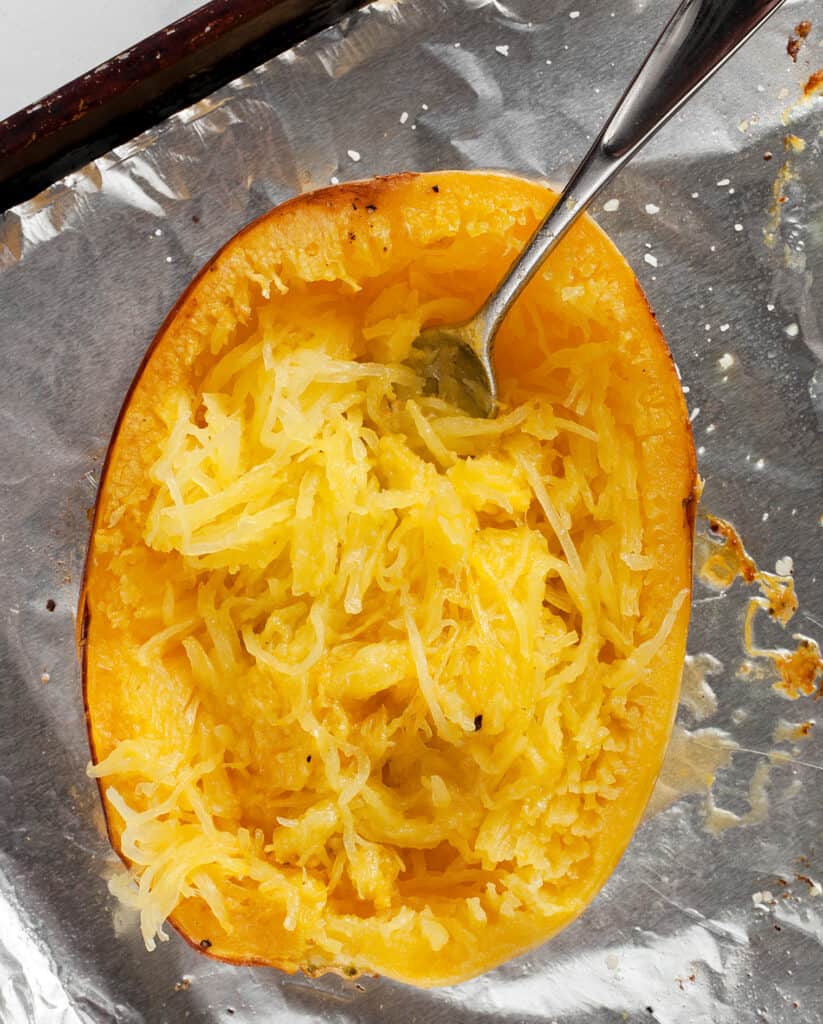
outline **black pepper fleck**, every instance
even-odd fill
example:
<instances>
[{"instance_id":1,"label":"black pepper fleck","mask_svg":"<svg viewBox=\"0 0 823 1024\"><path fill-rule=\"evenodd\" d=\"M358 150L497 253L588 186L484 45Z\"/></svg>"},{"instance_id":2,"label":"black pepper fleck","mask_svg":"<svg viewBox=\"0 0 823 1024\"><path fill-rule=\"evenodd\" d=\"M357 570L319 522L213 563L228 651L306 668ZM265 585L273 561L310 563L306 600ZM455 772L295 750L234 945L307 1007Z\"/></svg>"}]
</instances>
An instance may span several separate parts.
<instances>
[{"instance_id":1,"label":"black pepper fleck","mask_svg":"<svg viewBox=\"0 0 823 1024\"><path fill-rule=\"evenodd\" d=\"M483 720L483 714L479 714L474 717L474 730L478 731L482 728Z\"/></svg>"},{"instance_id":2,"label":"black pepper fleck","mask_svg":"<svg viewBox=\"0 0 823 1024\"><path fill-rule=\"evenodd\" d=\"M200 940L199 944L200 948L204 950L208 949L212 946L212 942L206 938Z\"/></svg>"},{"instance_id":3,"label":"black pepper fleck","mask_svg":"<svg viewBox=\"0 0 823 1024\"><path fill-rule=\"evenodd\" d=\"M312 759L312 755L310 754L306 756L306 761L307 763L311 763Z\"/></svg>"},{"instance_id":4,"label":"black pepper fleck","mask_svg":"<svg viewBox=\"0 0 823 1024\"><path fill-rule=\"evenodd\" d=\"M372 204L367 204L366 209L367 211L372 212L376 212L377 209L376 205Z\"/></svg>"},{"instance_id":5,"label":"black pepper fleck","mask_svg":"<svg viewBox=\"0 0 823 1024\"><path fill-rule=\"evenodd\" d=\"M439 193L440 189L439 190L439 185L433 185L432 187L432 191L436 193Z\"/></svg>"},{"instance_id":6,"label":"black pepper fleck","mask_svg":"<svg viewBox=\"0 0 823 1024\"><path fill-rule=\"evenodd\" d=\"M56 604L55 600L50 598L46 602L46 607L47 611L52 612L56 610Z\"/></svg>"},{"instance_id":7,"label":"black pepper fleck","mask_svg":"<svg viewBox=\"0 0 823 1024\"><path fill-rule=\"evenodd\" d=\"M195 214L194 216L193 214L191 219L194 224L199 224L200 220L199 216Z\"/></svg>"},{"instance_id":8,"label":"black pepper fleck","mask_svg":"<svg viewBox=\"0 0 823 1024\"><path fill-rule=\"evenodd\" d=\"M353 242L354 241L356 240L356 234L353 232L349 232L348 235L349 240Z\"/></svg>"}]
</instances>

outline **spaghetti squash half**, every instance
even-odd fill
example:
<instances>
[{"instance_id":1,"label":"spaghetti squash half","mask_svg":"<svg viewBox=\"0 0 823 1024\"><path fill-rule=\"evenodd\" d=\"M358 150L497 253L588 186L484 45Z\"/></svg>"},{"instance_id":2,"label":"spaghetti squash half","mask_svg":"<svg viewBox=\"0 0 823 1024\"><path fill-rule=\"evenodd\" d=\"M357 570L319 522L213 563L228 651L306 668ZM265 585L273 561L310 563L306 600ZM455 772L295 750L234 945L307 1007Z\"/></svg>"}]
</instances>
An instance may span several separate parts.
<instances>
[{"instance_id":1,"label":"spaghetti squash half","mask_svg":"<svg viewBox=\"0 0 823 1024\"><path fill-rule=\"evenodd\" d=\"M152 949L167 918L193 944L224 960L305 971L376 972L421 986L459 982L540 943L581 913L613 870L638 822L656 777L675 714L689 613L695 462L685 405L670 354L630 268L592 220L581 219L508 316L496 343L503 409L495 420L476 420L421 390L421 382L403 362L421 326L464 319L479 306L554 198L544 186L498 174L448 172L377 179L303 195L265 215L230 242L193 282L161 329L125 403L102 478L80 612L90 740L112 843L131 871L119 894L139 908L144 940Z\"/></svg>"}]
</instances>

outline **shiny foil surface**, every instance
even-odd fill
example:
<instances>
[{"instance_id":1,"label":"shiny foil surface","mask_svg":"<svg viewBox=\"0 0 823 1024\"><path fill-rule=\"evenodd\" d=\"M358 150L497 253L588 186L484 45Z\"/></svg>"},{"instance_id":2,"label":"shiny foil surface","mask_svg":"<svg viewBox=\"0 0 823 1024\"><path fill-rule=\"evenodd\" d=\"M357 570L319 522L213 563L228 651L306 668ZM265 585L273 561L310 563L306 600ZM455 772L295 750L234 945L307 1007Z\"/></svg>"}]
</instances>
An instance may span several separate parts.
<instances>
[{"instance_id":1,"label":"shiny foil surface","mask_svg":"<svg viewBox=\"0 0 823 1024\"><path fill-rule=\"evenodd\" d=\"M613 877L586 913L552 942L482 977L449 989L419 991L379 978L313 980L212 962L175 936L150 955L142 946L133 916L108 895L107 879L119 869L105 837L96 785L84 774L89 757L74 622L89 523L103 457L123 396L152 338L182 289L213 252L251 219L300 190L398 170L491 167L564 182L676 4L668 0L380 0L53 186L46 193L0 217L0 667L0 1020L14 1024L110 1022L472 1022L813 1024L823 1019L823 798L823 714L810 696L791 702L774 690L768 670L741 672L744 610L752 593L739 581L721 593L697 581L682 704L674 739L651 809ZM786 5L624 172L591 210L632 264L659 318L683 377L705 486L701 510L732 520L763 569L793 570L801 607L787 629L756 619L757 640L793 648L792 632L823 641L823 94L802 99L804 85L823 64L823 8L811 0ZM804 18L812 25L792 60L786 42Z\"/></svg>"}]
</instances>

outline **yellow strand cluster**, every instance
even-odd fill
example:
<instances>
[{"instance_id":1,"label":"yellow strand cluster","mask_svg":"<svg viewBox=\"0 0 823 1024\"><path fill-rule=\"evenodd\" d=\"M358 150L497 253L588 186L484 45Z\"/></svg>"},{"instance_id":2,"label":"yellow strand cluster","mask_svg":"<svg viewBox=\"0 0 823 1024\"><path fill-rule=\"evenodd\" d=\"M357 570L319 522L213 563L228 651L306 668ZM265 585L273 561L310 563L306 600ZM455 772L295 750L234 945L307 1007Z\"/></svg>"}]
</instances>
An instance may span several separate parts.
<instances>
[{"instance_id":1,"label":"yellow strand cluster","mask_svg":"<svg viewBox=\"0 0 823 1024\"><path fill-rule=\"evenodd\" d=\"M407 366L353 358L354 325L315 308L299 323L281 323L272 304L262 310L254 331L213 363L197 395L178 393L163 411L168 431L151 472L155 496L145 524L144 545L171 558L156 610L163 627L142 643L136 658L152 671L184 671L190 680L191 747L174 757L149 741L124 740L95 770L97 776L140 775L144 807L129 807L112 785L108 796L125 823L123 851L137 868L144 936L149 946L180 899L199 894L227 930L232 917L213 875L252 880L282 902L286 928L325 929L319 916L361 914L364 902L386 922L411 905L433 950L486 914L513 914L525 904L551 912L555 885L584 870L601 803L617 793L623 732L637 716L630 690L671 629L676 606L656 634L638 647L639 594L649 561L644 553L631 433L617 429L606 402L603 361L576 347L545 354L560 371L574 368L576 395L508 396L509 408L494 421L476 420L419 391L419 382ZM432 309L419 307L403 321L382 319L364 332L369 342L412 338ZM430 904L439 897L453 901L450 925L432 915Z\"/></svg>"}]
</instances>

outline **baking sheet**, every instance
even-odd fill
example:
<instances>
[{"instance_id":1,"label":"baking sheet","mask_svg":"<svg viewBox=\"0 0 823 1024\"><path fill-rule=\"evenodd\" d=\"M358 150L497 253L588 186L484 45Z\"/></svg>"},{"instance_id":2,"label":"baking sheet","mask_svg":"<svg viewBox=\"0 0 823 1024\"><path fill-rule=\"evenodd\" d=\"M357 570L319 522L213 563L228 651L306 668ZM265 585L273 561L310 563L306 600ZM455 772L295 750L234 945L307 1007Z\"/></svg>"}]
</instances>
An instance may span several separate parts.
<instances>
[{"instance_id":1,"label":"baking sheet","mask_svg":"<svg viewBox=\"0 0 823 1024\"><path fill-rule=\"evenodd\" d=\"M658 0L508 0L380 0L0 217L0 488L0 1020L11 1022L339 1021L686 1022L813 1022L823 1018L823 900L814 884L823 877L823 720L802 740L783 725L815 718L811 699L787 702L762 678L741 676L741 619L748 595L740 582L721 595L698 583L678 731L651 812L609 884L588 911L550 944L466 985L425 993L380 979L309 979L209 962L177 938L147 954L130 916L108 894L105 880L117 867L104 838L96 788L84 775L88 757L72 618L101 460L123 395L148 343L182 288L215 249L257 214L298 191L378 173L446 167L499 167L563 182L675 4ZM820 169L823 98L799 103L804 81L823 64L823 18L814 0L799 0L786 6L626 171L592 211L633 264L656 308L688 391L705 490L702 507L733 520L764 569L790 555L802 608L789 628L823 640L823 180ZM814 24L794 63L785 50L790 29L806 17ZM804 152L783 151L788 131L806 141ZM759 636L792 644L768 623Z\"/></svg>"}]
</instances>

